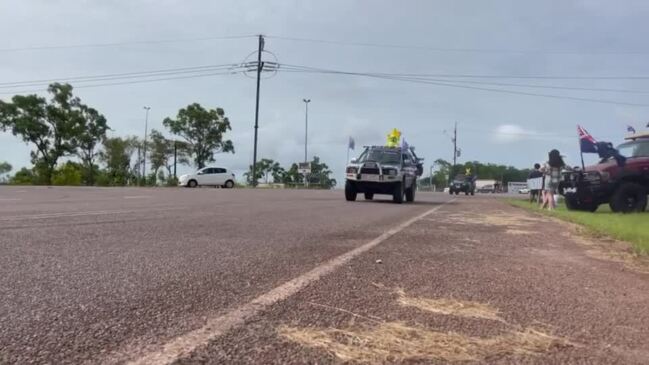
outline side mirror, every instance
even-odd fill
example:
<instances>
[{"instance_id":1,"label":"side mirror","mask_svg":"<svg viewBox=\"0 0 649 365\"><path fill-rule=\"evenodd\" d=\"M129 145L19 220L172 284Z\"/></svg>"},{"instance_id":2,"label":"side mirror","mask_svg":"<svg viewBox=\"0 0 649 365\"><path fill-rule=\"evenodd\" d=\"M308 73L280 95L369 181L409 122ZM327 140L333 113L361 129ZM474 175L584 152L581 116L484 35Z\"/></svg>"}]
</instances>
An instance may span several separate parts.
<instances>
[{"instance_id":1,"label":"side mirror","mask_svg":"<svg viewBox=\"0 0 649 365\"><path fill-rule=\"evenodd\" d=\"M355 158L354 158L350 160L350 163L354 164L358 163L358 160Z\"/></svg>"},{"instance_id":2,"label":"side mirror","mask_svg":"<svg viewBox=\"0 0 649 365\"><path fill-rule=\"evenodd\" d=\"M197 171L197 175L202 175L205 173L203 171L199 171L198 173Z\"/></svg>"}]
</instances>

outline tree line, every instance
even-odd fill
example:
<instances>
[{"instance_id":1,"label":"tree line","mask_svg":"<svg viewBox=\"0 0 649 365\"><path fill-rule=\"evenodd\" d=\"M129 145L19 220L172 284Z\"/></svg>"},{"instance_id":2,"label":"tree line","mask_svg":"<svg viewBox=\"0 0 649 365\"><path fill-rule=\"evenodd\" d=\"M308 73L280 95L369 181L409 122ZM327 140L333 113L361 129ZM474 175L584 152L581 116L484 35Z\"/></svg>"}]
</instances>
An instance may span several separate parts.
<instances>
[{"instance_id":1,"label":"tree line","mask_svg":"<svg viewBox=\"0 0 649 365\"><path fill-rule=\"evenodd\" d=\"M206 109L196 102L180 109L175 118L164 118L163 125L174 138L166 138L161 131L153 129L146 141L134 136L120 137L110 137L106 134L111 130L105 117L97 110L81 102L80 98L73 95L73 87L68 84L53 83L48 88L49 99L36 95L14 95L10 102L0 101L0 131L11 133L33 147L30 155L33 167L20 169L11 177L6 177L13 167L5 162L0 162L0 182L5 181L16 184L73 185L100 185L115 186L133 184L156 184L161 179L170 184L176 183L171 179L173 163L192 164L200 168L213 161L216 153L234 153L233 142L224 138L231 129L231 124L222 108ZM150 169L142 174L145 146Z\"/></svg>"},{"instance_id":2,"label":"tree line","mask_svg":"<svg viewBox=\"0 0 649 365\"><path fill-rule=\"evenodd\" d=\"M306 183L311 187L317 188L330 189L334 187L337 183L336 179L330 177L332 172L326 163L322 162L318 156L314 156L310 162L311 170L307 175L299 173L298 164L294 163L288 168L283 167L277 162L271 159L263 158L257 163L256 172L256 176L252 177L252 165L249 166L249 171L244 174L247 184L252 185L253 181L262 181L267 184L271 182L277 184L283 184L290 187L302 186Z\"/></svg>"},{"instance_id":3,"label":"tree line","mask_svg":"<svg viewBox=\"0 0 649 365\"><path fill-rule=\"evenodd\" d=\"M453 178L456 174L465 174L468 168L470 170L470 174L475 176L479 179L484 179L495 180L501 182L505 185L510 182L519 182L526 181L532 169L519 169L511 166L489 163L484 163L476 161L469 161L462 164L457 164L454 168L452 163L442 159L436 159L433 164L437 167L432 177L432 184L439 187L447 186L449 182L449 178ZM420 181L420 185L430 185L431 176L425 176Z\"/></svg>"}]
</instances>

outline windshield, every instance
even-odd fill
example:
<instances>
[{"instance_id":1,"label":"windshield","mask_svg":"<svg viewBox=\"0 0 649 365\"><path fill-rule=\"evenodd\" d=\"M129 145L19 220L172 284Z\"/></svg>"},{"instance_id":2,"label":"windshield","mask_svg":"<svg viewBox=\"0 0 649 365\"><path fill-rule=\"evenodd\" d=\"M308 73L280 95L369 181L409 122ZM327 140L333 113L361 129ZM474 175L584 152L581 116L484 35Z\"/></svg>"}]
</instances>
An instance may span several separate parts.
<instances>
[{"instance_id":1,"label":"windshield","mask_svg":"<svg viewBox=\"0 0 649 365\"><path fill-rule=\"evenodd\" d=\"M618 147L620 154L628 158L639 157L649 157L649 139L645 140L640 140L629 142L622 144Z\"/></svg>"},{"instance_id":2,"label":"windshield","mask_svg":"<svg viewBox=\"0 0 649 365\"><path fill-rule=\"evenodd\" d=\"M389 164L396 165L400 164L400 150L370 149L366 149L360 156L357 161L361 163L372 161L370 162L376 162L380 164Z\"/></svg>"}]
</instances>

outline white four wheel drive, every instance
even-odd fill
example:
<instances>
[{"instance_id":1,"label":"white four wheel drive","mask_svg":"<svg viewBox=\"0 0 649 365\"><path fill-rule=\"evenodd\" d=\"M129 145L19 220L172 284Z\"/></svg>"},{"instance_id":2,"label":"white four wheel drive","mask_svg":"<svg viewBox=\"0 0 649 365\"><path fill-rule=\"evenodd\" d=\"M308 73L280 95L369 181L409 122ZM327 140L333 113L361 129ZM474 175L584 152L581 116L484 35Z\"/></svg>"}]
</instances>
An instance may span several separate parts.
<instances>
[{"instance_id":1,"label":"white four wheel drive","mask_svg":"<svg viewBox=\"0 0 649 365\"><path fill-rule=\"evenodd\" d=\"M375 194L383 194L392 195L394 202L400 204L405 200L413 203L417 186L417 177L422 175L423 169L422 162L424 161L416 156L412 147L407 148L376 146L367 146L359 157L351 161L346 170L345 196L347 201L355 201L358 193L363 193L366 200L372 200Z\"/></svg>"},{"instance_id":2,"label":"white four wheel drive","mask_svg":"<svg viewBox=\"0 0 649 365\"><path fill-rule=\"evenodd\" d=\"M194 188L200 186L211 186L227 188L233 188L235 184L235 175L225 168L217 167L205 167L192 174L187 174L180 176L178 183L181 186Z\"/></svg>"}]
</instances>

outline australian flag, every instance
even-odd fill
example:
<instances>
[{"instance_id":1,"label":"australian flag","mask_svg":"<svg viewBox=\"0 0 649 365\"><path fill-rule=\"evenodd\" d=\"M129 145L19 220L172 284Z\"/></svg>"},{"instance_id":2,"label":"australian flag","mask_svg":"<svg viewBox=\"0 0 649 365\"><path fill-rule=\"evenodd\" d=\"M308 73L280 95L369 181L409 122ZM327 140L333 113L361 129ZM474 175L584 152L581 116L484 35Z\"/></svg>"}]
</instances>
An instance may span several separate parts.
<instances>
[{"instance_id":1,"label":"australian flag","mask_svg":"<svg viewBox=\"0 0 649 365\"><path fill-rule=\"evenodd\" d=\"M597 145L597 141L582 127L578 125L577 128L579 136L581 153L598 153Z\"/></svg>"}]
</instances>

